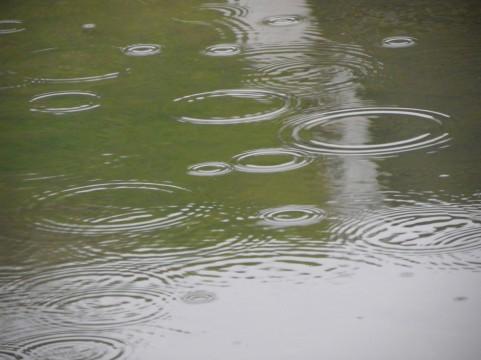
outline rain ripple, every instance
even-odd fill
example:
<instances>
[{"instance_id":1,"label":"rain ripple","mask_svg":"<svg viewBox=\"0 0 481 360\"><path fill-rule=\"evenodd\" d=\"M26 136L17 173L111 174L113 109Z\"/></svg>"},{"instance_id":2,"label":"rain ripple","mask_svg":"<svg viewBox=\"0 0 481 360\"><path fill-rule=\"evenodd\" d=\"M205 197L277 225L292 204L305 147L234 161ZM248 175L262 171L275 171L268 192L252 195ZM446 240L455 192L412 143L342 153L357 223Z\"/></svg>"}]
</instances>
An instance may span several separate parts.
<instances>
[{"instance_id":1,"label":"rain ripple","mask_svg":"<svg viewBox=\"0 0 481 360\"><path fill-rule=\"evenodd\" d=\"M222 26L218 30L221 34L225 33L222 28L226 28L233 33L237 40L246 40L253 31L252 26L242 19L247 16L249 12L248 8L240 5L234 4L207 3L202 5L199 9L204 10L215 11L221 14L223 18L214 20L213 23Z\"/></svg>"},{"instance_id":2,"label":"rain ripple","mask_svg":"<svg viewBox=\"0 0 481 360\"><path fill-rule=\"evenodd\" d=\"M390 37L383 39L382 44L383 47L388 48L402 48L411 47L415 45L416 45L416 43L417 39L407 36L392 36L394 37Z\"/></svg>"},{"instance_id":3,"label":"rain ripple","mask_svg":"<svg viewBox=\"0 0 481 360\"><path fill-rule=\"evenodd\" d=\"M236 171L251 173L272 173L283 172L298 169L308 165L313 161L312 157L301 151L292 149L274 148L267 148L248 151L240 154L233 157L234 163L234 167ZM264 163L254 163L260 160ZM287 160L282 161L285 157Z\"/></svg>"},{"instance_id":4,"label":"rain ripple","mask_svg":"<svg viewBox=\"0 0 481 360\"><path fill-rule=\"evenodd\" d=\"M161 46L156 44L133 44L122 48L122 52L127 56L140 57L148 56L157 55L161 53Z\"/></svg>"},{"instance_id":5,"label":"rain ripple","mask_svg":"<svg viewBox=\"0 0 481 360\"><path fill-rule=\"evenodd\" d=\"M190 166L188 170L188 175L201 176L213 176L224 175L229 173L233 171L233 167L227 163L221 162L205 162Z\"/></svg>"},{"instance_id":6,"label":"rain ripple","mask_svg":"<svg viewBox=\"0 0 481 360\"><path fill-rule=\"evenodd\" d=\"M273 91L250 89L225 89L195 94L177 98L173 100L178 107L178 111L189 112L193 115L180 115L176 117L178 121L196 124L215 125L220 124L224 125L250 123L275 119L291 110L293 106L292 98L288 95ZM234 109L246 109L253 109L253 112L240 114L231 111ZM200 114L206 114L201 116L196 115L196 112Z\"/></svg>"},{"instance_id":7,"label":"rain ripple","mask_svg":"<svg viewBox=\"0 0 481 360\"><path fill-rule=\"evenodd\" d=\"M235 44L218 44L207 47L202 53L205 55L209 56L220 57L233 56L239 54L241 50L239 45Z\"/></svg>"},{"instance_id":8,"label":"rain ripple","mask_svg":"<svg viewBox=\"0 0 481 360\"><path fill-rule=\"evenodd\" d=\"M15 20L11 19L13 20L0 20L0 35L5 35L20 32L25 30L25 28L21 27L24 21L20 20Z\"/></svg>"},{"instance_id":9,"label":"rain ripple","mask_svg":"<svg viewBox=\"0 0 481 360\"><path fill-rule=\"evenodd\" d=\"M373 57L369 55L359 46L335 43L327 42L315 42L308 44L289 43L284 45L266 45L262 44L252 45L246 49L245 54L249 61L253 70L245 81L247 86L255 86L277 90L304 96L316 94L323 92L335 92L355 86L364 78L377 75L382 68L382 64Z\"/></svg>"},{"instance_id":10,"label":"rain ripple","mask_svg":"<svg viewBox=\"0 0 481 360\"><path fill-rule=\"evenodd\" d=\"M106 336L100 336L87 334L75 333L70 335L60 334L54 334L35 337L27 340L22 343L17 355L11 359L28 359L43 360L47 359L52 360L58 359L81 360L118 360L127 358L127 347L122 341Z\"/></svg>"},{"instance_id":11,"label":"rain ripple","mask_svg":"<svg viewBox=\"0 0 481 360\"><path fill-rule=\"evenodd\" d=\"M388 107L374 107L372 108L359 108L320 113L307 114L293 120L281 129L280 136L284 142L309 153L333 155L372 155L387 156L420 149L438 147L450 141L450 136L446 129L449 116L441 113L419 109ZM366 143L371 133L375 133L377 128L382 129L382 124L388 124L391 132L396 134L406 132L411 133L404 139L387 142L378 142ZM349 128L358 134L369 131L367 136L355 136L351 139L345 139L344 134L348 133ZM421 133L412 135L413 130Z\"/></svg>"},{"instance_id":12,"label":"rain ripple","mask_svg":"<svg viewBox=\"0 0 481 360\"><path fill-rule=\"evenodd\" d=\"M384 253L403 254L445 254L459 252L468 252L481 248L481 213L475 210L454 205L419 204L414 206L402 206L394 208L366 211L331 228L332 235L353 244L359 249L365 251L376 251Z\"/></svg>"},{"instance_id":13,"label":"rain ripple","mask_svg":"<svg viewBox=\"0 0 481 360\"><path fill-rule=\"evenodd\" d=\"M36 203L32 206L35 216L32 220L34 226L38 229L50 232L68 234L80 234L90 236L112 234L126 234L130 235L172 227L178 225L195 212L192 203L181 206L171 200L189 191L187 189L167 183L156 183L136 181L114 181L106 182L96 181L96 182L81 186L74 186L58 191L49 191L36 196ZM150 206L145 207L145 203L139 200L144 200L148 199Z\"/></svg>"},{"instance_id":14,"label":"rain ripple","mask_svg":"<svg viewBox=\"0 0 481 360\"><path fill-rule=\"evenodd\" d=\"M274 26L288 26L295 25L299 23L303 20L303 17L296 15L280 15L276 16L271 16L266 18L262 21L265 25Z\"/></svg>"},{"instance_id":15,"label":"rain ripple","mask_svg":"<svg viewBox=\"0 0 481 360\"><path fill-rule=\"evenodd\" d=\"M314 206L300 205L289 205L276 208L267 209L262 211L258 215L261 219L259 223L270 227L279 228L295 226L305 226L315 224L323 220L325 217L324 211Z\"/></svg>"},{"instance_id":16,"label":"rain ripple","mask_svg":"<svg viewBox=\"0 0 481 360\"><path fill-rule=\"evenodd\" d=\"M32 104L30 111L34 112L49 113L57 115L86 111L101 107L95 100L100 99L100 96L92 92L80 91L59 91L57 92L50 92L37 95L30 99L30 103ZM77 101L80 99L84 99L87 103L76 105L68 105L65 103L70 103L72 100ZM56 106L50 103L54 102L58 101L62 103Z\"/></svg>"}]
</instances>

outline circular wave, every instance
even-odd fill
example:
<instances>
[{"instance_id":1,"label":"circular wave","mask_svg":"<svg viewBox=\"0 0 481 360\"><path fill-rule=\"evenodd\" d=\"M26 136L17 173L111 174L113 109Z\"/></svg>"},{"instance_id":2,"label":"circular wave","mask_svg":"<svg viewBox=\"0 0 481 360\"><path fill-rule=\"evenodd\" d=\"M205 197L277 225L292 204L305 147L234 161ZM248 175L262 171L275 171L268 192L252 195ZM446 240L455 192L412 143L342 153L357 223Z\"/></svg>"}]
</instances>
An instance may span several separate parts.
<instances>
[{"instance_id":1,"label":"circular wave","mask_svg":"<svg viewBox=\"0 0 481 360\"><path fill-rule=\"evenodd\" d=\"M402 254L410 253L417 254L442 254L454 252L467 251L481 248L481 213L451 205L437 205L426 204L415 206L403 206L365 212L357 217L347 220L331 229L332 235L353 243L358 247L386 252Z\"/></svg>"},{"instance_id":2,"label":"circular wave","mask_svg":"<svg viewBox=\"0 0 481 360\"><path fill-rule=\"evenodd\" d=\"M188 175L201 176L213 176L224 175L229 173L233 170L232 166L226 163L222 162L205 162L190 166L188 170Z\"/></svg>"},{"instance_id":3,"label":"circular wave","mask_svg":"<svg viewBox=\"0 0 481 360\"><path fill-rule=\"evenodd\" d=\"M23 358L20 354L15 351L4 350L0 350L0 360L20 360Z\"/></svg>"},{"instance_id":4,"label":"circular wave","mask_svg":"<svg viewBox=\"0 0 481 360\"><path fill-rule=\"evenodd\" d=\"M299 23L303 20L303 16L293 15L280 15L276 16L271 16L264 19L262 21L263 24L271 26L290 26L295 25Z\"/></svg>"},{"instance_id":5,"label":"circular wave","mask_svg":"<svg viewBox=\"0 0 481 360\"><path fill-rule=\"evenodd\" d=\"M306 115L294 120L281 129L280 135L283 140L293 146L309 153L339 155L392 155L420 149L436 147L447 143L450 139L449 133L445 129L447 120L449 116L441 113L425 110L406 108L386 107L364 108L351 109ZM389 131L397 137L399 133L406 132L410 133L404 139L385 142L376 142L366 143L379 125L389 123ZM413 130L421 133L412 135Z\"/></svg>"},{"instance_id":6,"label":"circular wave","mask_svg":"<svg viewBox=\"0 0 481 360\"><path fill-rule=\"evenodd\" d=\"M270 173L283 172L298 169L312 163L312 158L305 153L304 152L292 149L274 148L267 148L248 151L240 154L233 157L234 163L234 169L241 172L256 173ZM265 162L261 164L252 163L255 159ZM278 158L288 158L288 160L279 162Z\"/></svg>"},{"instance_id":7,"label":"circular wave","mask_svg":"<svg viewBox=\"0 0 481 360\"><path fill-rule=\"evenodd\" d=\"M209 112L205 116L187 115L182 115L177 117L178 121L196 124L214 125L219 124L227 125L230 124L239 124L271 120L283 115L291 109L292 105L292 101L291 97L285 94L272 91L249 89L227 89L189 95L172 100L178 104L182 111L191 107L193 112L204 113ZM252 109L253 112L240 114L238 112L245 108ZM233 114L222 114L222 112L232 111L234 108Z\"/></svg>"},{"instance_id":8,"label":"circular wave","mask_svg":"<svg viewBox=\"0 0 481 360\"><path fill-rule=\"evenodd\" d=\"M109 182L98 182L81 186L75 186L56 192L48 192L37 196L37 202L34 207L34 212L36 216L33 221L34 226L38 229L50 232L91 236L95 235L118 234L134 234L168 228L178 225L195 212L192 204L180 206L174 200L189 190L171 184L134 181L113 181Z\"/></svg>"},{"instance_id":9,"label":"circular wave","mask_svg":"<svg viewBox=\"0 0 481 360\"><path fill-rule=\"evenodd\" d=\"M34 359L45 359L54 360L58 359L81 360L111 360L124 358L126 355L125 344L118 340L108 337L103 336L87 335L80 334L76 335L66 335L58 333L54 335L39 337L29 341L22 345L20 350L21 358Z\"/></svg>"},{"instance_id":10,"label":"circular wave","mask_svg":"<svg viewBox=\"0 0 481 360\"><path fill-rule=\"evenodd\" d=\"M30 111L34 112L49 113L57 115L86 111L101 107L95 100L100 99L100 96L92 92L76 91L60 91L58 92L53 92L40 94L33 97L30 101L32 105ZM78 99L84 99L89 101L85 104L77 105L64 105L52 106L48 103L52 101L69 102L72 100L71 99L77 100ZM42 103L46 102L46 104Z\"/></svg>"},{"instance_id":11,"label":"circular wave","mask_svg":"<svg viewBox=\"0 0 481 360\"><path fill-rule=\"evenodd\" d=\"M122 48L122 52L126 55L128 56L141 57L148 56L157 55L161 53L161 46L157 44L132 44Z\"/></svg>"},{"instance_id":12,"label":"circular wave","mask_svg":"<svg viewBox=\"0 0 481 360\"><path fill-rule=\"evenodd\" d=\"M42 320L48 323L52 323L57 326L72 326L76 328L92 328L120 326L137 323L147 322L165 315L164 310L165 305L169 299L159 291L153 292L143 289L133 289L119 290L90 290L87 292L72 292L65 296L52 299L42 305Z\"/></svg>"},{"instance_id":13,"label":"circular wave","mask_svg":"<svg viewBox=\"0 0 481 360\"><path fill-rule=\"evenodd\" d=\"M395 36L391 37L383 38L382 42L382 46L386 48L402 48L411 47L415 45L416 45L417 39L407 36Z\"/></svg>"},{"instance_id":14,"label":"circular wave","mask_svg":"<svg viewBox=\"0 0 481 360\"><path fill-rule=\"evenodd\" d=\"M185 294L181 299L184 303L193 305L204 304L212 302L216 300L217 298L216 294L212 292L202 290L198 290L196 291L191 291Z\"/></svg>"},{"instance_id":15,"label":"circular wave","mask_svg":"<svg viewBox=\"0 0 481 360\"><path fill-rule=\"evenodd\" d=\"M238 54L242 51L241 50L240 46L236 44L218 44L207 47L204 51L203 49L202 53L205 55L209 56L220 57L233 56Z\"/></svg>"},{"instance_id":16,"label":"circular wave","mask_svg":"<svg viewBox=\"0 0 481 360\"><path fill-rule=\"evenodd\" d=\"M259 224L279 228L295 226L305 226L315 224L323 220L325 217L324 211L314 206L296 205L289 205L276 208L267 209L262 211L258 214L260 220Z\"/></svg>"},{"instance_id":17,"label":"circular wave","mask_svg":"<svg viewBox=\"0 0 481 360\"><path fill-rule=\"evenodd\" d=\"M355 86L364 78L377 75L382 68L382 64L373 57L369 55L359 46L340 44L328 42L316 42L312 44L289 44L268 46L261 44L251 46L245 50L245 55L249 60L249 65L252 69L251 74L244 82L249 86L256 86L264 88L270 88L299 95L310 95L325 92L334 92Z\"/></svg>"},{"instance_id":18,"label":"circular wave","mask_svg":"<svg viewBox=\"0 0 481 360\"><path fill-rule=\"evenodd\" d=\"M242 19L247 16L249 12L248 8L240 5L233 4L229 4L207 3L209 4L204 4L199 8L202 10L206 10L215 11L221 14L223 18L213 20L210 22L221 35L224 39L226 37L224 29L232 32L237 40L246 40L253 31L252 27Z\"/></svg>"},{"instance_id":19,"label":"circular wave","mask_svg":"<svg viewBox=\"0 0 481 360\"><path fill-rule=\"evenodd\" d=\"M20 32L25 30L25 28L23 27L17 27L17 25L22 25L24 21L20 20L15 20L11 19L13 20L0 20L0 35L5 35Z\"/></svg>"},{"instance_id":20,"label":"circular wave","mask_svg":"<svg viewBox=\"0 0 481 360\"><path fill-rule=\"evenodd\" d=\"M223 16L228 17L246 17L249 12L248 8L240 5L234 4L207 3L200 6L202 10L212 10L220 12Z\"/></svg>"}]
</instances>

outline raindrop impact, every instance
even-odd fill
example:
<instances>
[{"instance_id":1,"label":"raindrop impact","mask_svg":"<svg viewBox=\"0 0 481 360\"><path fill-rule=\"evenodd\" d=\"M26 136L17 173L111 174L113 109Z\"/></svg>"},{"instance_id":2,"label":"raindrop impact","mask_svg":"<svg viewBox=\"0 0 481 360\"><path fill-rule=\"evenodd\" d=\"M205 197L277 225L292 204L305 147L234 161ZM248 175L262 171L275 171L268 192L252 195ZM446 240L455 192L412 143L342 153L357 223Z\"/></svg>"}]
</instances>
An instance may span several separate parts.
<instances>
[{"instance_id":1,"label":"raindrop impact","mask_svg":"<svg viewBox=\"0 0 481 360\"><path fill-rule=\"evenodd\" d=\"M332 155L370 155L387 156L427 148L436 148L450 141L450 136L446 129L449 116L441 113L426 110L390 107L383 108L360 108L321 113L307 114L294 119L281 129L280 135L284 142L309 153ZM393 138L388 141L376 140L378 133L380 139Z\"/></svg>"},{"instance_id":2,"label":"raindrop impact","mask_svg":"<svg viewBox=\"0 0 481 360\"><path fill-rule=\"evenodd\" d=\"M218 44L207 47L202 53L205 55L217 57L221 57L232 56L239 54L241 50L239 46L235 44Z\"/></svg>"},{"instance_id":3,"label":"raindrop impact","mask_svg":"<svg viewBox=\"0 0 481 360\"><path fill-rule=\"evenodd\" d=\"M253 173L270 173L283 172L301 168L312 162L312 157L301 151L293 149L273 148L267 148L248 151L240 154L233 157L235 170L242 172Z\"/></svg>"},{"instance_id":4,"label":"raindrop impact","mask_svg":"<svg viewBox=\"0 0 481 360\"><path fill-rule=\"evenodd\" d=\"M130 56L140 57L147 56L157 55L161 53L161 46L156 44L134 44L123 48L122 51L125 55Z\"/></svg>"},{"instance_id":5,"label":"raindrop impact","mask_svg":"<svg viewBox=\"0 0 481 360\"><path fill-rule=\"evenodd\" d=\"M388 48L402 48L411 47L415 45L416 45L417 39L407 36L395 36L391 37L388 37L383 39L382 44L383 47Z\"/></svg>"},{"instance_id":6,"label":"raindrop impact","mask_svg":"<svg viewBox=\"0 0 481 360\"><path fill-rule=\"evenodd\" d=\"M101 106L97 101L101 97L93 92L75 91L60 91L58 92L53 92L36 95L30 101L31 106L30 111L35 112L49 113L57 115L60 115L92 110ZM78 104L80 101L85 103Z\"/></svg>"},{"instance_id":7,"label":"raindrop impact","mask_svg":"<svg viewBox=\"0 0 481 360\"><path fill-rule=\"evenodd\" d=\"M188 170L188 175L199 176L213 176L224 175L229 173L233 171L233 167L227 163L221 162L205 162L190 166Z\"/></svg>"},{"instance_id":8,"label":"raindrop impact","mask_svg":"<svg viewBox=\"0 0 481 360\"><path fill-rule=\"evenodd\" d=\"M295 25L299 23L303 20L303 17L296 15L281 15L277 16L273 16L265 18L262 22L267 25L272 26L288 26Z\"/></svg>"},{"instance_id":9,"label":"raindrop impact","mask_svg":"<svg viewBox=\"0 0 481 360\"><path fill-rule=\"evenodd\" d=\"M202 290L198 290L196 291L192 291L185 294L181 299L184 303L189 304L196 305L209 303L215 301L217 297L216 297L215 293L207 291Z\"/></svg>"},{"instance_id":10,"label":"raindrop impact","mask_svg":"<svg viewBox=\"0 0 481 360\"><path fill-rule=\"evenodd\" d=\"M195 94L177 98L173 100L178 107L178 111L187 112L189 113L176 116L178 121L196 124L214 125L219 124L223 125L249 123L270 120L277 118L286 113L291 109L292 103L291 97L285 94L272 91L251 89L227 89Z\"/></svg>"},{"instance_id":11,"label":"raindrop impact","mask_svg":"<svg viewBox=\"0 0 481 360\"><path fill-rule=\"evenodd\" d=\"M183 206L174 201L189 190L167 183L154 183L135 181L112 181L110 182L97 182L81 186L75 186L55 192L49 192L37 196L37 201L33 206L36 216L31 219L34 227L40 230L51 232L69 234L95 235L118 234L130 235L173 227L179 225L194 212L189 202Z\"/></svg>"},{"instance_id":12,"label":"raindrop impact","mask_svg":"<svg viewBox=\"0 0 481 360\"><path fill-rule=\"evenodd\" d=\"M314 206L302 205L289 205L276 208L267 209L260 212L258 216L260 219L259 224L271 227L280 228L298 226L303 226L312 225L318 223L324 219L325 215L324 211Z\"/></svg>"}]
</instances>

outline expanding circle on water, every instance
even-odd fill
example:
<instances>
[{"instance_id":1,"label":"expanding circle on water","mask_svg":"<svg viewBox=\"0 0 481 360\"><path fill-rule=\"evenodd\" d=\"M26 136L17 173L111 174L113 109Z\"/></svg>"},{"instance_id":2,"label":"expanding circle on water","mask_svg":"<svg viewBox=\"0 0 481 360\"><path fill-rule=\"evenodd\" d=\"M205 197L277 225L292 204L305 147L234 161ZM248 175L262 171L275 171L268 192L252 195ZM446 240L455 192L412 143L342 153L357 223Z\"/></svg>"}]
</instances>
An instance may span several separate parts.
<instances>
[{"instance_id":1,"label":"expanding circle on water","mask_svg":"<svg viewBox=\"0 0 481 360\"><path fill-rule=\"evenodd\" d=\"M285 94L272 91L252 89L227 89L225 90L219 90L180 97L173 100L183 112L190 110L193 114L176 116L178 121L199 124L213 125L220 124L224 125L248 123L270 120L274 119L284 114L290 110L292 101L291 97ZM240 113L240 109L246 109L252 109L252 112ZM202 116L195 115L196 112L207 114Z\"/></svg>"},{"instance_id":2,"label":"expanding circle on water","mask_svg":"<svg viewBox=\"0 0 481 360\"><path fill-rule=\"evenodd\" d=\"M288 205L280 207L268 209L266 209L260 212L257 216L261 219L259 223L262 225L279 228L297 226L304 226L311 225L321 222L325 217L325 212L322 210L314 206L304 205Z\"/></svg>"},{"instance_id":3,"label":"expanding circle on water","mask_svg":"<svg viewBox=\"0 0 481 360\"><path fill-rule=\"evenodd\" d=\"M417 39L407 36L394 36L392 37L388 37L383 39L382 42L382 46L386 48L403 48L410 47L416 45Z\"/></svg>"},{"instance_id":4,"label":"expanding circle on water","mask_svg":"<svg viewBox=\"0 0 481 360\"><path fill-rule=\"evenodd\" d=\"M239 45L235 44L215 44L217 45L212 45L208 47L204 50L201 52L205 55L219 57L233 56L239 54L241 50Z\"/></svg>"},{"instance_id":5,"label":"expanding circle on water","mask_svg":"<svg viewBox=\"0 0 481 360\"><path fill-rule=\"evenodd\" d=\"M195 291L191 291L185 294L181 299L184 303L193 305L204 304L209 303L216 300L217 297L215 293L203 290L199 290Z\"/></svg>"},{"instance_id":6,"label":"expanding circle on water","mask_svg":"<svg viewBox=\"0 0 481 360\"><path fill-rule=\"evenodd\" d=\"M188 168L188 174L195 176L213 176L224 175L232 172L233 168L232 166L226 163L222 162L206 162L193 165Z\"/></svg>"},{"instance_id":7,"label":"expanding circle on water","mask_svg":"<svg viewBox=\"0 0 481 360\"><path fill-rule=\"evenodd\" d=\"M24 21L20 20L15 20L11 19L13 20L0 20L0 35L4 35L9 34L20 32L25 30L25 28L21 27Z\"/></svg>"},{"instance_id":8,"label":"expanding circle on water","mask_svg":"<svg viewBox=\"0 0 481 360\"><path fill-rule=\"evenodd\" d=\"M449 116L438 112L418 109L390 107L374 107L372 108L359 108L320 113L308 114L293 120L281 129L280 136L285 142L308 153L338 155L392 155L420 149L437 147L446 143L450 140L449 133L445 130ZM396 137L401 133L408 133L404 139L394 139L390 141L379 142L370 140L377 131L382 133L384 138L387 131ZM387 129L382 129L381 125L390 125Z\"/></svg>"},{"instance_id":9,"label":"expanding circle on water","mask_svg":"<svg viewBox=\"0 0 481 360\"><path fill-rule=\"evenodd\" d=\"M54 360L66 359L75 360L113 360L123 358L126 354L126 346L122 341L104 336L100 336L83 334L69 335L59 332L58 334L54 334L47 336L41 336L30 340L23 344L20 349L21 358L36 359L41 360L45 359Z\"/></svg>"},{"instance_id":10,"label":"expanding circle on water","mask_svg":"<svg viewBox=\"0 0 481 360\"><path fill-rule=\"evenodd\" d=\"M159 291L150 291L147 289L126 288L128 289L97 290L93 290L78 292L70 292L65 296L58 296L44 303L42 307L42 320L57 326L72 326L76 328L91 328L121 326L137 323L147 322L153 319L160 317L164 314L164 308L168 300L165 294Z\"/></svg>"},{"instance_id":11,"label":"expanding circle on water","mask_svg":"<svg viewBox=\"0 0 481 360\"><path fill-rule=\"evenodd\" d=\"M125 55L130 56L140 57L147 56L157 55L161 53L161 46L157 44L133 44L122 48L122 51Z\"/></svg>"},{"instance_id":12,"label":"expanding circle on water","mask_svg":"<svg viewBox=\"0 0 481 360\"><path fill-rule=\"evenodd\" d=\"M30 103L33 104L29 111L36 112L49 113L57 115L87 111L97 108L101 105L96 100L100 99L100 96L92 92L80 91L60 91L56 92L50 92L37 95L30 99ZM78 99L82 99L82 101L87 101L87 103L76 105L70 105L62 104L62 102L69 103L73 100L77 101ZM59 100L60 104L56 106L49 105L50 102L54 102Z\"/></svg>"},{"instance_id":13,"label":"expanding circle on water","mask_svg":"<svg viewBox=\"0 0 481 360\"><path fill-rule=\"evenodd\" d=\"M453 205L420 204L416 206L402 206L395 208L389 208L364 212L358 216L350 218L330 229L333 236L354 244L361 249L402 254L410 253L415 254L440 254L467 251L481 248L481 212Z\"/></svg>"},{"instance_id":14,"label":"expanding circle on water","mask_svg":"<svg viewBox=\"0 0 481 360\"><path fill-rule=\"evenodd\" d=\"M234 163L234 169L241 172L254 173L270 173L283 172L298 169L307 165L312 162L312 157L301 151L295 149L273 148L267 148L265 149L258 149L245 152L233 157ZM262 161L261 164L254 162L257 161Z\"/></svg>"},{"instance_id":15,"label":"expanding circle on water","mask_svg":"<svg viewBox=\"0 0 481 360\"><path fill-rule=\"evenodd\" d=\"M288 26L295 25L299 23L303 20L303 17L296 15L280 15L276 16L271 16L266 18L261 22L263 23L270 26Z\"/></svg>"},{"instance_id":16,"label":"expanding circle on water","mask_svg":"<svg viewBox=\"0 0 481 360\"><path fill-rule=\"evenodd\" d=\"M36 215L32 221L36 228L44 231L87 236L117 234L132 235L177 226L196 212L191 203L180 205L177 201L187 189L167 183L156 183L136 181L113 181L109 182L95 182L87 185L71 187L63 190L41 194L37 196L37 201L34 205L34 211Z\"/></svg>"}]
</instances>

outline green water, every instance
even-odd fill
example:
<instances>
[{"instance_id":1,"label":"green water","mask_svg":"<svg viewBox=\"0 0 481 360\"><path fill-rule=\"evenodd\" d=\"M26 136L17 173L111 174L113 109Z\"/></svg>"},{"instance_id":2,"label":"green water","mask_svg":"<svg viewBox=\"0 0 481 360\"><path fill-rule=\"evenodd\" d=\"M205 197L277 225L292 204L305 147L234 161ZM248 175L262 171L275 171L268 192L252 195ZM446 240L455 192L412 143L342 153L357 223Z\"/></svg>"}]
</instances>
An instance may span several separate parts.
<instances>
[{"instance_id":1,"label":"green water","mask_svg":"<svg viewBox=\"0 0 481 360\"><path fill-rule=\"evenodd\" d=\"M481 8L478 1L383 1L245 0L220 2L147 0L71 1L3 1L0 9L0 359L161 359L479 359L481 242L481 131L480 122Z\"/></svg>"}]
</instances>

